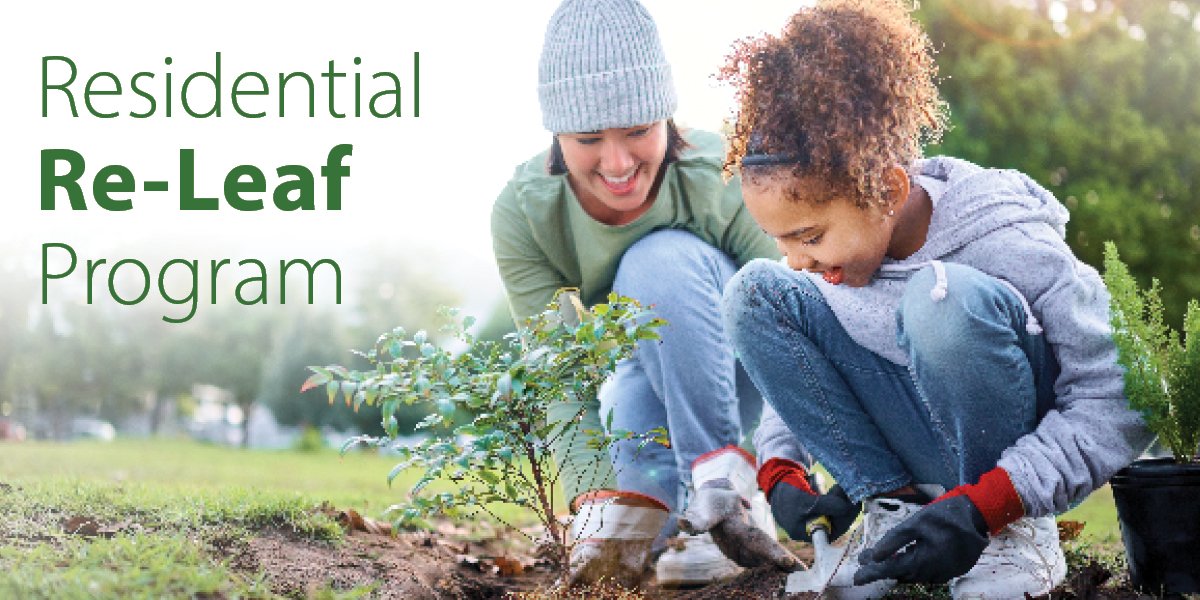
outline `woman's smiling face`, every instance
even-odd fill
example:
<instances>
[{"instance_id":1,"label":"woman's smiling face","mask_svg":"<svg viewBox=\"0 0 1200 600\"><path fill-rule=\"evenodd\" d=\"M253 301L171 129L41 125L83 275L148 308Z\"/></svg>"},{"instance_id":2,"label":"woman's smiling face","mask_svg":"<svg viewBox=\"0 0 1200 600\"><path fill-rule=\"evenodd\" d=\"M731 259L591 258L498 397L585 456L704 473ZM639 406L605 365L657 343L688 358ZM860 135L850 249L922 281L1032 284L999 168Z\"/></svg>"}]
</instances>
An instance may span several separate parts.
<instances>
[{"instance_id":1,"label":"woman's smiling face","mask_svg":"<svg viewBox=\"0 0 1200 600\"><path fill-rule=\"evenodd\" d=\"M865 209L857 207L852 199L834 193L818 179L780 174L753 178L743 182L743 197L749 212L763 230L775 240L791 269L820 273L827 282L858 287L867 285L887 254L897 220L875 204Z\"/></svg>"},{"instance_id":2,"label":"woman's smiling face","mask_svg":"<svg viewBox=\"0 0 1200 600\"><path fill-rule=\"evenodd\" d=\"M652 202L651 192L666 156L668 141L666 121L658 121L653 123L626 128L611 128L596 132L558 134L563 160L566 165L571 186L586 212L599 221L612 225L624 224L634 220L648 209Z\"/></svg>"}]
</instances>

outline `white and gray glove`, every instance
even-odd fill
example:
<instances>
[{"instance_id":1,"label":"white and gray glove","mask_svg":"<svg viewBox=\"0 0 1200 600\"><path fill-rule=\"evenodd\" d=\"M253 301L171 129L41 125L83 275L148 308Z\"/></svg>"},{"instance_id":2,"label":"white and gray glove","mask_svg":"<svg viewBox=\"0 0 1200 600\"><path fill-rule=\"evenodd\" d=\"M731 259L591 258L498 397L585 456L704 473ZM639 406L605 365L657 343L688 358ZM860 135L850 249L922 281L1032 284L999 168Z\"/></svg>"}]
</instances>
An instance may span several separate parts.
<instances>
[{"instance_id":1,"label":"white and gray glove","mask_svg":"<svg viewBox=\"0 0 1200 600\"><path fill-rule=\"evenodd\" d=\"M718 548L730 559L741 567L754 567L764 565L772 565L784 571L793 571L800 567L800 561L774 538L752 523L749 512L749 504L735 489L729 479L719 478L707 481L697 489L691 502L679 519L679 529L691 534L710 533Z\"/></svg>"}]
</instances>

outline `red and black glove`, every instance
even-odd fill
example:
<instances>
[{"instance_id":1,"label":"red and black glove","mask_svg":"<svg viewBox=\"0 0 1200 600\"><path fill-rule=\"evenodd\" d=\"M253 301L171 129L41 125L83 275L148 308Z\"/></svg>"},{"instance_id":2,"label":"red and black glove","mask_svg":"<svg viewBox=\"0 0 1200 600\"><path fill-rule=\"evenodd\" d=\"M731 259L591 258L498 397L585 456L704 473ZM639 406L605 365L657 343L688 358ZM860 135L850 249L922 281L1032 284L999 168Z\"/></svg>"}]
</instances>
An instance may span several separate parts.
<instances>
[{"instance_id":1,"label":"red and black glove","mask_svg":"<svg viewBox=\"0 0 1200 600\"><path fill-rule=\"evenodd\" d=\"M759 486L766 494L774 517L778 525L784 529L793 540L812 541L805 527L809 521L820 516L827 516L832 524L831 539L835 539L847 531L861 510L860 504L851 501L839 485L835 485L828 493L822 494L813 489L804 467L793 461L781 458L773 458L765 463L759 470L757 478Z\"/></svg>"},{"instance_id":2,"label":"red and black glove","mask_svg":"<svg viewBox=\"0 0 1200 600\"><path fill-rule=\"evenodd\" d=\"M854 585L863 585L877 580L892 579L902 582L943 583L968 571L973 567L988 544L990 534L995 534L1024 514L1023 505L1006 471L998 467L982 475L978 484L958 486L938 498L887 533L874 547L860 554L861 568L855 573Z\"/></svg>"}]
</instances>

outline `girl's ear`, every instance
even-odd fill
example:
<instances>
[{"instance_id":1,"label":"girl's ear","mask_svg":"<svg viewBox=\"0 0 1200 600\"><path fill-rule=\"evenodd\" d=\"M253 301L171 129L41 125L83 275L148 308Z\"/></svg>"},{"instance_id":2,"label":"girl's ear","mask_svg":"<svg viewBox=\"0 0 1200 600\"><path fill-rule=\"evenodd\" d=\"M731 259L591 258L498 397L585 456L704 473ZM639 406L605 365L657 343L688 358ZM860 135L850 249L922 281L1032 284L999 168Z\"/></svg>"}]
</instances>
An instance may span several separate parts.
<instances>
[{"instance_id":1,"label":"girl's ear","mask_svg":"<svg viewBox=\"0 0 1200 600\"><path fill-rule=\"evenodd\" d=\"M888 214L899 214L907 202L910 191L910 182L907 171L902 166L894 165L884 170L883 181L887 189L885 196Z\"/></svg>"}]
</instances>

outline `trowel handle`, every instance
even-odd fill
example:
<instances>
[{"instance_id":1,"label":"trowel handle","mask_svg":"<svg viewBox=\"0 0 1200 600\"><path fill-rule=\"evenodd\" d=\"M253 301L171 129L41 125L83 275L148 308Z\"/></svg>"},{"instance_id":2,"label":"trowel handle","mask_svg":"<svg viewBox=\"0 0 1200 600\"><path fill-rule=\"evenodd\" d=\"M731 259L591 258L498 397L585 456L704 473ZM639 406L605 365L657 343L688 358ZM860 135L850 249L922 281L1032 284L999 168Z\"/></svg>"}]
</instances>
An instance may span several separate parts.
<instances>
[{"instance_id":1,"label":"trowel handle","mask_svg":"<svg viewBox=\"0 0 1200 600\"><path fill-rule=\"evenodd\" d=\"M831 522L827 516L821 515L808 521L805 526L805 531L811 538L817 530L824 530L827 536L828 536L832 530Z\"/></svg>"}]
</instances>

